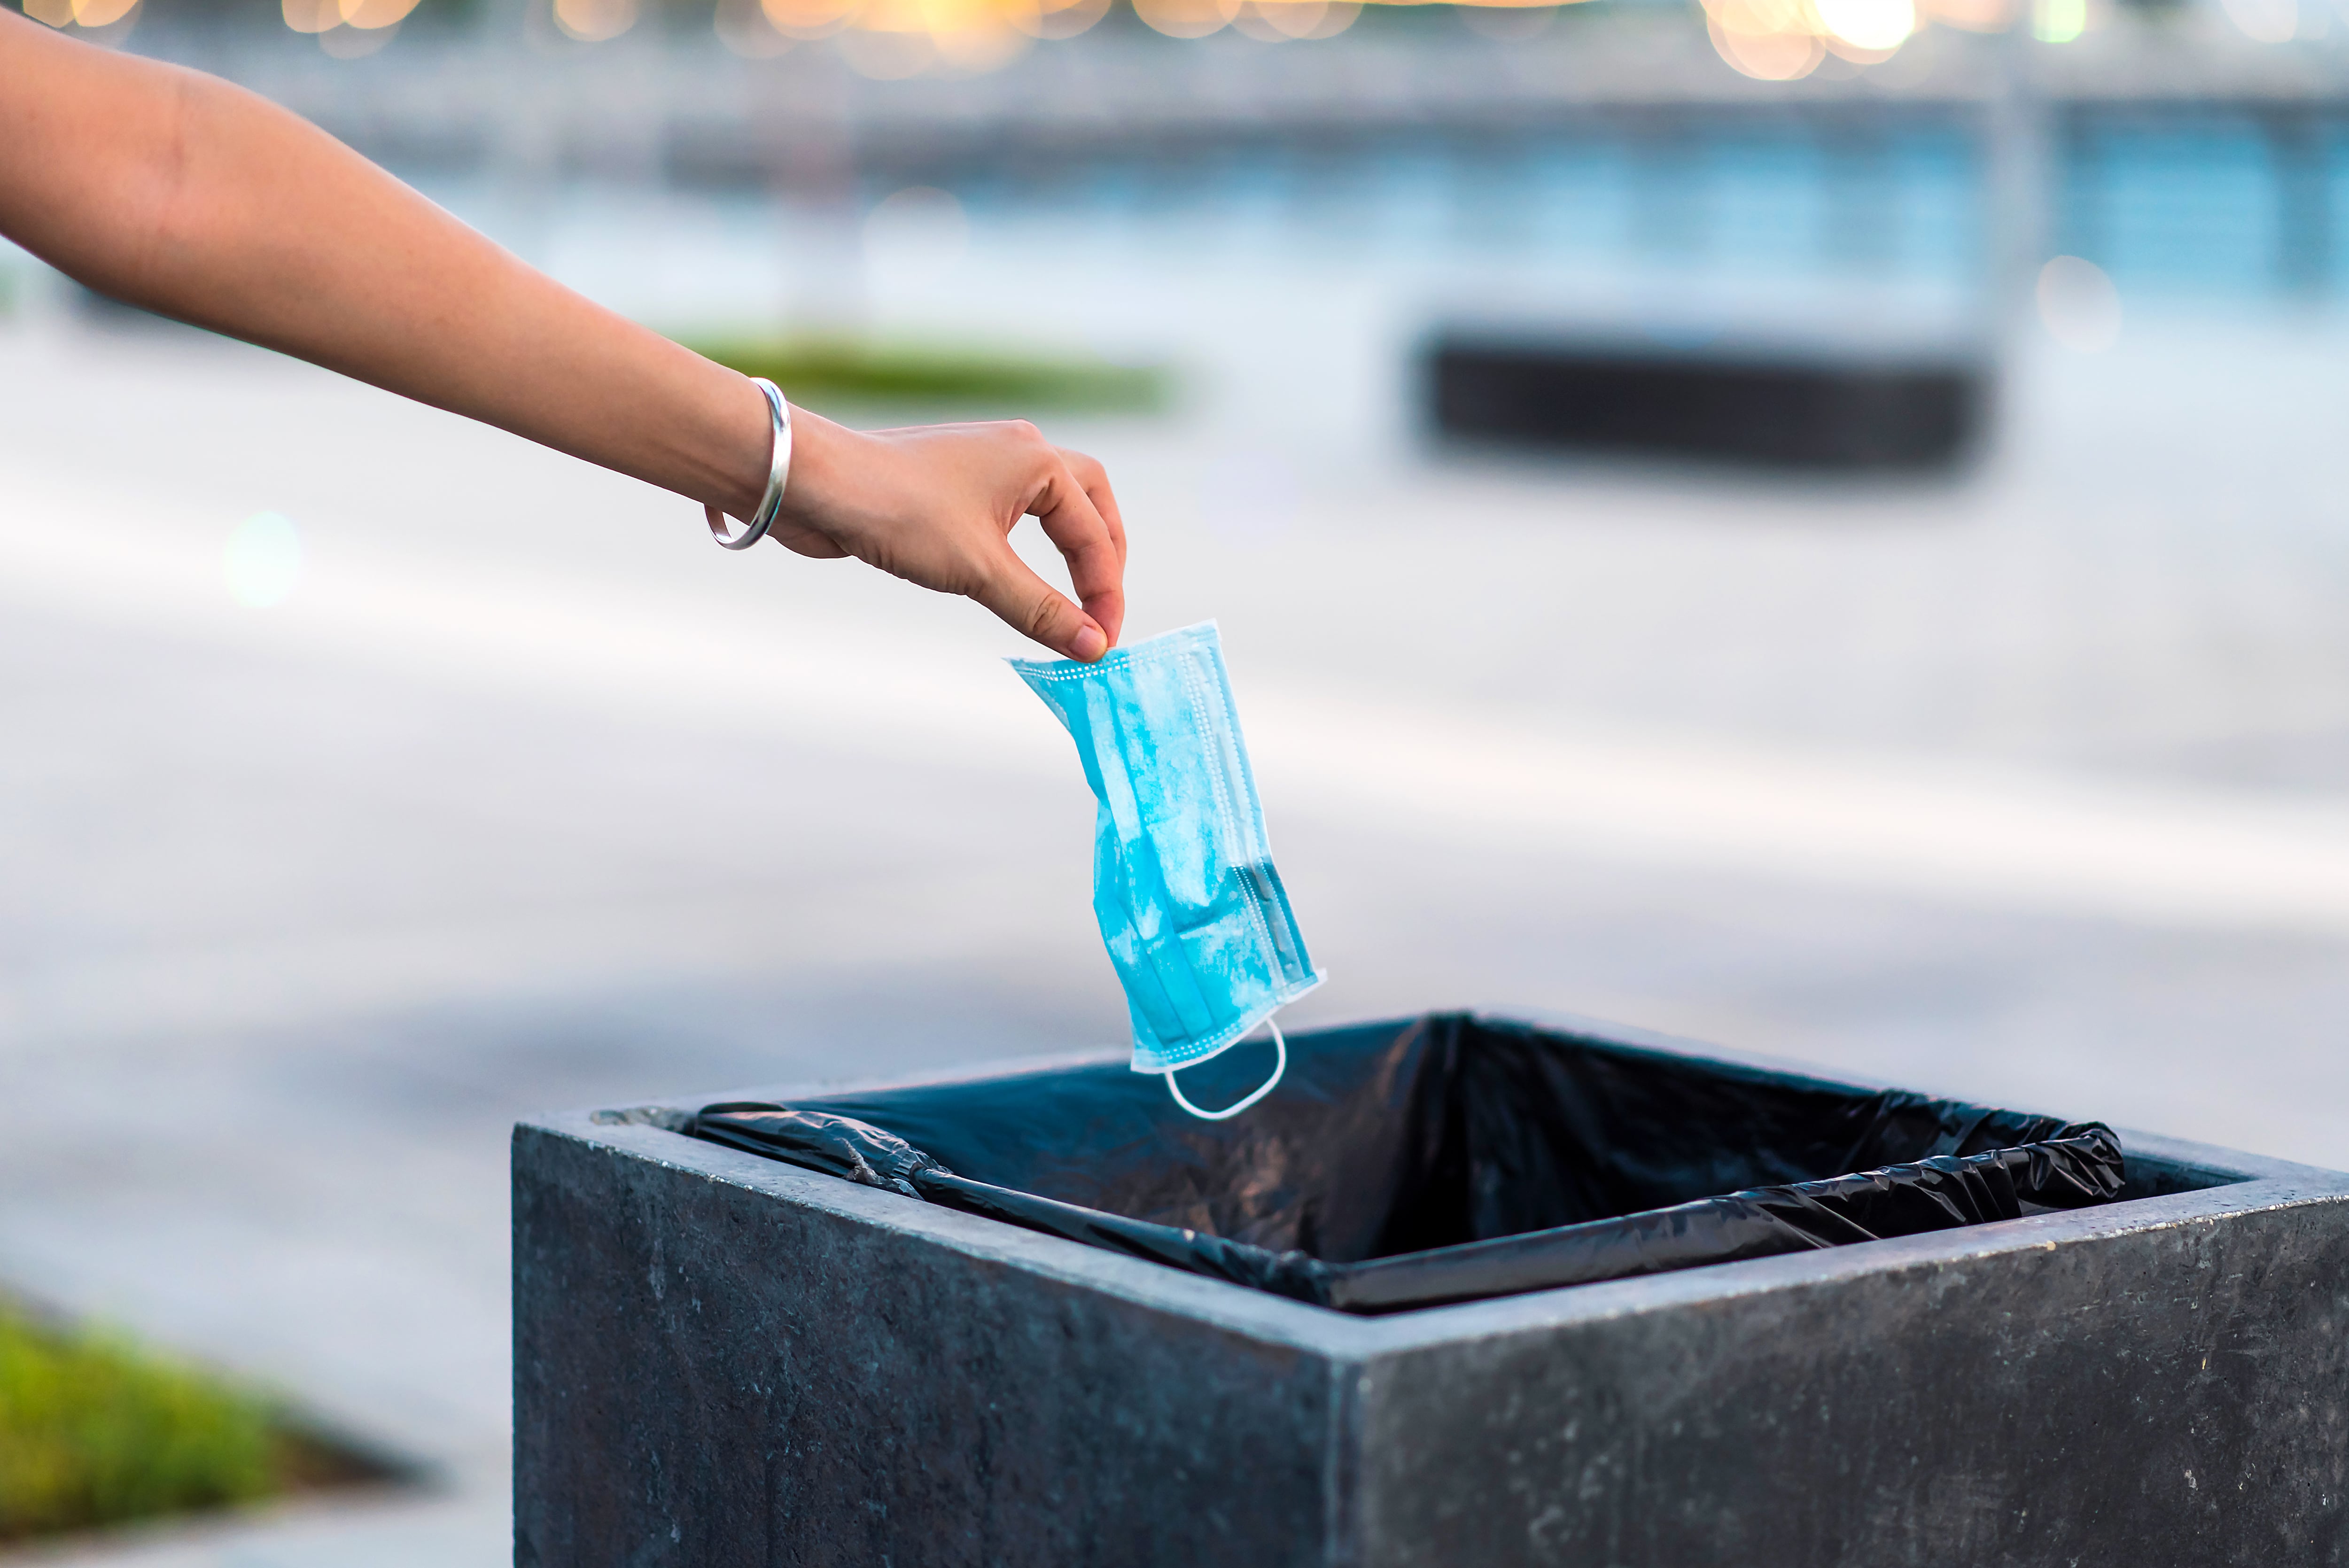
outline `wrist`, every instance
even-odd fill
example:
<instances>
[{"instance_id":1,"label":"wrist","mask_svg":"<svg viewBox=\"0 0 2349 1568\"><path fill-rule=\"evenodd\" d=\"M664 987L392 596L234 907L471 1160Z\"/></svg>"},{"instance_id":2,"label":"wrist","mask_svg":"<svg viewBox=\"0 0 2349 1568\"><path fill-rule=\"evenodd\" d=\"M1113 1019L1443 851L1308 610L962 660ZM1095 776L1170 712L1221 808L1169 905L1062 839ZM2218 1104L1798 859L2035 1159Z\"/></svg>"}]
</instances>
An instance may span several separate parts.
<instances>
[{"instance_id":1,"label":"wrist","mask_svg":"<svg viewBox=\"0 0 2349 1568\"><path fill-rule=\"evenodd\" d=\"M854 451L870 438L793 405L792 412L793 450L790 477L784 490L781 516L802 523L814 523L833 511L827 500L842 490L840 476L854 465Z\"/></svg>"}]
</instances>

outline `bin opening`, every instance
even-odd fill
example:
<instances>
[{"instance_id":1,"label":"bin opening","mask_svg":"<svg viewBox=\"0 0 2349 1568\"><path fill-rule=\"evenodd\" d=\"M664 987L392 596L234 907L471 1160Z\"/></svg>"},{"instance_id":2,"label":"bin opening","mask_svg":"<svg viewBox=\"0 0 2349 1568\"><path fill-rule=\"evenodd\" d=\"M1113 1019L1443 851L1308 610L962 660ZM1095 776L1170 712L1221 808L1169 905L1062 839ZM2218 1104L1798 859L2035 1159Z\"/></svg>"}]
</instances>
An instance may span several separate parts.
<instances>
[{"instance_id":1,"label":"bin opening","mask_svg":"<svg viewBox=\"0 0 2349 1568\"><path fill-rule=\"evenodd\" d=\"M1206 1123L1181 1114L1155 1080L1111 1062L799 1100L712 1104L682 1129L707 1140L989 1217L1341 1310L1376 1314L1982 1223L2111 1201L2123 1186L2123 1151L2110 1129L1632 1046L1505 1018L1446 1014L1290 1036L1288 1074L1279 1091L1242 1119Z\"/></svg>"}]
</instances>

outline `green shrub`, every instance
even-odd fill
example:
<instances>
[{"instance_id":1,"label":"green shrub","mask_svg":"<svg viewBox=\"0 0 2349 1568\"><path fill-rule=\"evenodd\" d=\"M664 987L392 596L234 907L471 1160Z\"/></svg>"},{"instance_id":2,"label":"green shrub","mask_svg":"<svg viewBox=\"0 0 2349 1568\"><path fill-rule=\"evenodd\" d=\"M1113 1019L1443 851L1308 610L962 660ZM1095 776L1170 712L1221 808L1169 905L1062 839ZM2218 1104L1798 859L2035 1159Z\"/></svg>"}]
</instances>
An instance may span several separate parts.
<instances>
[{"instance_id":1,"label":"green shrub","mask_svg":"<svg viewBox=\"0 0 2349 1568\"><path fill-rule=\"evenodd\" d=\"M252 1501L279 1489L284 1454L274 1411L266 1403L107 1336L47 1331L0 1308L0 1541Z\"/></svg>"},{"instance_id":2,"label":"green shrub","mask_svg":"<svg viewBox=\"0 0 2349 1568\"><path fill-rule=\"evenodd\" d=\"M1039 357L942 346L835 337L688 340L688 346L740 372L771 379L793 400L832 397L850 401L945 405L1000 417L1019 417L1032 412L1136 413L1160 410L1167 402L1169 377L1162 367L1120 366L1092 359Z\"/></svg>"}]
</instances>

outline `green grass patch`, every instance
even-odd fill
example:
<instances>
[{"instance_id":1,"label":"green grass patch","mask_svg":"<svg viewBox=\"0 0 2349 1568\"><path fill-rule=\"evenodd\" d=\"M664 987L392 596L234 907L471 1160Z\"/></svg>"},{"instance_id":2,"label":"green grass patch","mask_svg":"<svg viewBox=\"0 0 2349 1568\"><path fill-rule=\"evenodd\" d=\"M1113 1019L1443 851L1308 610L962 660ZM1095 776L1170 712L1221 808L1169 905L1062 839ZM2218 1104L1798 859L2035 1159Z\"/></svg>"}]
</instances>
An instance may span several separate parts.
<instances>
[{"instance_id":1,"label":"green grass patch","mask_svg":"<svg viewBox=\"0 0 2349 1568\"><path fill-rule=\"evenodd\" d=\"M288 1427L274 1403L198 1370L165 1359L113 1335L52 1328L0 1305L0 1542L255 1501L285 1491L355 1480L371 1474L371 1467Z\"/></svg>"},{"instance_id":2,"label":"green grass patch","mask_svg":"<svg viewBox=\"0 0 2349 1568\"><path fill-rule=\"evenodd\" d=\"M688 340L687 346L735 370L771 380L794 401L835 400L951 407L1019 418L1032 412L1123 414L1156 412L1165 407L1172 396L1172 377L1164 367L1123 366L1098 359L1036 356L982 349L835 337L799 337Z\"/></svg>"}]
</instances>

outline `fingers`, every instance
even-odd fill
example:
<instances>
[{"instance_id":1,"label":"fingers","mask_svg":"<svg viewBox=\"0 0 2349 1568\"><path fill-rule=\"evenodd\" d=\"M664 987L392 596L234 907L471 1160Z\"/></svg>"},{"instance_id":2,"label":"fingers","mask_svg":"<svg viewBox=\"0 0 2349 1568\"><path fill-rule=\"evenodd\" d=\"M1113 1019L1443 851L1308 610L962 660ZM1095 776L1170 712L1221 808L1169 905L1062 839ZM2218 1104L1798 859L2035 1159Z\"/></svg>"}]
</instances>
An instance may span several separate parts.
<instances>
[{"instance_id":1,"label":"fingers","mask_svg":"<svg viewBox=\"0 0 2349 1568\"><path fill-rule=\"evenodd\" d=\"M1125 534L1105 473L1092 458L1054 449L1026 421L918 428L886 432L849 432L812 418L805 451L795 454L795 490L771 529L779 542L807 556L847 553L922 586L970 597L1019 632L1061 655L1092 663L1113 645L1123 625ZM1075 600L1058 592L1020 561L1008 536L1022 514L1034 514L1066 563Z\"/></svg>"},{"instance_id":2,"label":"fingers","mask_svg":"<svg viewBox=\"0 0 2349 1568\"><path fill-rule=\"evenodd\" d=\"M1109 646L1109 637L1097 622L1034 573L1015 553L1006 541L988 578L974 598L1015 629L1061 655L1090 663L1101 657Z\"/></svg>"},{"instance_id":3,"label":"fingers","mask_svg":"<svg viewBox=\"0 0 2349 1568\"><path fill-rule=\"evenodd\" d=\"M1072 464L1062 459L1028 510L1038 517L1044 531L1068 564L1071 583L1085 611L1104 635L1104 648L1114 644L1123 615L1123 577L1124 556L1123 528L1108 521L1114 513L1104 514ZM1099 479L1100 492L1107 497L1108 486L1100 466L1082 459Z\"/></svg>"},{"instance_id":4,"label":"fingers","mask_svg":"<svg viewBox=\"0 0 2349 1568\"><path fill-rule=\"evenodd\" d=\"M1062 459L1108 527L1122 565L1127 559L1127 541L1121 513L1104 468L1090 456L1065 449L1060 449Z\"/></svg>"},{"instance_id":5,"label":"fingers","mask_svg":"<svg viewBox=\"0 0 2349 1568\"><path fill-rule=\"evenodd\" d=\"M1096 603L1088 598L1087 606L1102 624L1112 647L1121 636L1124 606L1122 584L1123 571L1128 556L1127 537L1118 505L1103 466L1089 456L1063 449L1060 455L1106 527L1114 550L1120 571L1117 595L1114 603Z\"/></svg>"}]
</instances>

